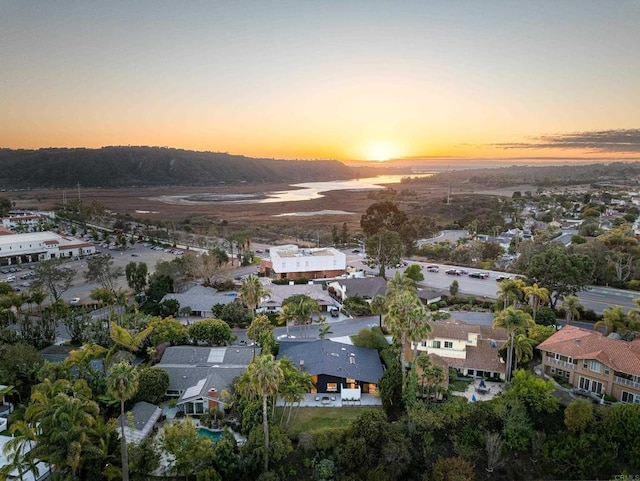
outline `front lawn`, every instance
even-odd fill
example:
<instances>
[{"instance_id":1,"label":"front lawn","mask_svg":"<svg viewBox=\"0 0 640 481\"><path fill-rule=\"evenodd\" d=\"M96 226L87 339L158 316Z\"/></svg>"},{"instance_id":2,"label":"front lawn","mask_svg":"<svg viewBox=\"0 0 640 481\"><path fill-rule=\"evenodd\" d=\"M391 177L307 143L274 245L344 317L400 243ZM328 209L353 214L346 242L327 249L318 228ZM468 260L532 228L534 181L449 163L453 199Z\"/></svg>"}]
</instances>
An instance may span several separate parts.
<instances>
[{"instance_id":1,"label":"front lawn","mask_svg":"<svg viewBox=\"0 0 640 481\"><path fill-rule=\"evenodd\" d=\"M368 410L379 410L383 407L373 407L369 406L361 407L344 407L332 408L310 407L302 407L298 409L296 415L296 408L294 408L290 429L287 431L290 437L295 438L302 432L306 432L324 428L333 428L345 426L364 412Z\"/></svg>"}]
</instances>

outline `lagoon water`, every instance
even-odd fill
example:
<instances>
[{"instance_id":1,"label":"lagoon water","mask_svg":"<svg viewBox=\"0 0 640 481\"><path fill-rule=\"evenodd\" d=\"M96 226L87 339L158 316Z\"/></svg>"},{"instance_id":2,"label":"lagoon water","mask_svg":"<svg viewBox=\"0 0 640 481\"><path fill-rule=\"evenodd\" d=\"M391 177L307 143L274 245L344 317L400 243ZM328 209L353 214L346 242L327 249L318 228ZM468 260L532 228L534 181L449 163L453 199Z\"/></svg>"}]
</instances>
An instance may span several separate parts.
<instances>
[{"instance_id":1,"label":"lagoon water","mask_svg":"<svg viewBox=\"0 0 640 481\"><path fill-rule=\"evenodd\" d=\"M339 190L369 190L384 189L383 184L399 184L404 177L428 177L434 174L416 174L414 175L384 175L375 177L358 179L292 184L291 189L260 194L232 194L206 193L187 195L176 195L156 197L152 200L175 204L189 204L230 203L241 203L246 204L259 203L291 202L317 199L323 197L324 192Z\"/></svg>"}]
</instances>

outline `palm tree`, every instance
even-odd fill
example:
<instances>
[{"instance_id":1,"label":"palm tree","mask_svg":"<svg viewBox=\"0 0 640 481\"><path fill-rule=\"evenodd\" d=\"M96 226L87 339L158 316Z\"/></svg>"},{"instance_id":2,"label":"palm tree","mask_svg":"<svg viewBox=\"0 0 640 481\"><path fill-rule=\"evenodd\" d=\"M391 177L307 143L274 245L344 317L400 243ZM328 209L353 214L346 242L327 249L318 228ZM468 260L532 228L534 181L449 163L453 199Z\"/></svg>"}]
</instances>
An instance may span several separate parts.
<instances>
[{"instance_id":1,"label":"palm tree","mask_svg":"<svg viewBox=\"0 0 640 481\"><path fill-rule=\"evenodd\" d=\"M264 471L268 472L269 448L269 436L268 413L267 407L268 401L268 397L273 395L277 392L280 385L284 379L284 375L282 369L271 354L263 354L254 358L247 368L249 387L254 393L262 397L263 411L263 423L265 450L264 467Z\"/></svg>"},{"instance_id":2,"label":"palm tree","mask_svg":"<svg viewBox=\"0 0 640 481\"><path fill-rule=\"evenodd\" d=\"M619 330L625 330L628 323L626 314L620 306L611 306L604 309L602 320L595 323L593 328L598 331L601 327L605 327L605 335L608 335Z\"/></svg>"},{"instance_id":3,"label":"palm tree","mask_svg":"<svg viewBox=\"0 0 640 481\"><path fill-rule=\"evenodd\" d=\"M406 291L417 293L417 289L415 281L407 276L402 272L396 271L393 278L387 282L387 289L386 294L387 298L388 298Z\"/></svg>"},{"instance_id":4,"label":"palm tree","mask_svg":"<svg viewBox=\"0 0 640 481\"><path fill-rule=\"evenodd\" d=\"M547 303L549 299L549 290L543 287L539 287L537 283L535 283L531 286L526 286L522 289L526 300L529 301L532 307L533 317L534 323L536 319L536 314L539 307Z\"/></svg>"},{"instance_id":5,"label":"palm tree","mask_svg":"<svg viewBox=\"0 0 640 481\"><path fill-rule=\"evenodd\" d=\"M627 328L632 331L640 331L640 298L634 298L633 301L637 307L630 310L627 316Z\"/></svg>"},{"instance_id":6,"label":"palm tree","mask_svg":"<svg viewBox=\"0 0 640 481\"><path fill-rule=\"evenodd\" d=\"M523 311L512 307L509 307L495 316L493 323L493 328L505 328L509 337L509 347L507 353L506 380L509 381L511 378L511 372L513 364L513 347L516 334L525 330L534 324L534 323L530 315Z\"/></svg>"},{"instance_id":7,"label":"palm tree","mask_svg":"<svg viewBox=\"0 0 640 481\"><path fill-rule=\"evenodd\" d=\"M125 350L129 353L127 357L132 358L134 353L139 350L146 339L151 333L154 327L153 326L149 326L140 332L133 335L126 329L112 321L110 325L110 336L114 344L107 356L107 363L109 364L118 357L124 357L117 355L119 351Z\"/></svg>"},{"instance_id":8,"label":"palm tree","mask_svg":"<svg viewBox=\"0 0 640 481\"><path fill-rule=\"evenodd\" d=\"M379 315L379 327L382 328L382 318L383 314L386 314L386 298L381 295L376 295L371 301L370 305L371 311L374 315Z\"/></svg>"},{"instance_id":9,"label":"palm tree","mask_svg":"<svg viewBox=\"0 0 640 481\"><path fill-rule=\"evenodd\" d=\"M4 454L9 462L0 469L0 479L15 479L9 476L15 469L18 473L18 479L23 480L26 474L31 470L36 480L40 475L36 461L31 451L35 446L37 439L37 433L33 426L27 423L23 420L18 420L13 422L9 430L12 436L6 444L4 448Z\"/></svg>"},{"instance_id":10,"label":"palm tree","mask_svg":"<svg viewBox=\"0 0 640 481\"><path fill-rule=\"evenodd\" d=\"M398 294L392 295L388 301L388 311L385 321L396 342L400 345L400 360L402 368L403 382L405 377L406 359L405 345L407 341L412 341L416 343L424 338L430 330L428 322L429 316L425 307L413 292L409 291L405 291Z\"/></svg>"},{"instance_id":11,"label":"palm tree","mask_svg":"<svg viewBox=\"0 0 640 481\"><path fill-rule=\"evenodd\" d=\"M317 301L306 295L302 294L298 294L289 297L283 301L283 308L288 306L288 312L291 316L295 325L306 326L310 326L313 318L312 319L313 314L320 311Z\"/></svg>"},{"instance_id":12,"label":"palm tree","mask_svg":"<svg viewBox=\"0 0 640 481\"><path fill-rule=\"evenodd\" d=\"M135 367L125 362L121 362L112 366L107 377L107 388L110 394L115 398L120 401L120 420L121 442L122 472L122 480L129 481L128 457L127 454L127 446L124 429L125 425L125 415L124 406L126 401L130 399L136 394L138 386L138 372Z\"/></svg>"},{"instance_id":13,"label":"palm tree","mask_svg":"<svg viewBox=\"0 0 640 481\"><path fill-rule=\"evenodd\" d=\"M562 301L562 306L565 310L565 316L567 325L570 325L572 321L579 320L581 316L581 312L583 308L582 304L578 300L577 296L568 296Z\"/></svg>"},{"instance_id":14,"label":"palm tree","mask_svg":"<svg viewBox=\"0 0 640 481\"><path fill-rule=\"evenodd\" d=\"M510 306L518 307L522 300L524 283L521 279L516 279L514 280L506 280L500 283L498 290L498 300L503 302L503 308L506 309Z\"/></svg>"},{"instance_id":15,"label":"palm tree","mask_svg":"<svg viewBox=\"0 0 640 481\"><path fill-rule=\"evenodd\" d=\"M518 363L525 363L529 361L533 358L534 346L534 341L525 334L524 333L520 333L515 336L514 342L514 352L515 356L514 361L514 370L517 369Z\"/></svg>"},{"instance_id":16,"label":"palm tree","mask_svg":"<svg viewBox=\"0 0 640 481\"><path fill-rule=\"evenodd\" d=\"M26 408L24 420L31 426L37 426L38 442L32 451L35 458L48 462L52 465L52 471L63 471L73 479L78 479L78 473L85 456L94 452L97 448L92 444L89 434L99 414L99 406L90 399L91 391L85 380L79 380L72 384L67 380L58 380L53 382L48 379L34 387L31 398L31 404Z\"/></svg>"},{"instance_id":17,"label":"palm tree","mask_svg":"<svg viewBox=\"0 0 640 481\"><path fill-rule=\"evenodd\" d=\"M304 395L312 390L314 386L312 378L308 373L299 370L288 357L284 357L278 361L278 363L283 373L284 378L282 386L280 390L280 394L285 403L281 419L281 423L286 411L286 404L289 403L289 407L286 425L289 425L294 402L299 404L304 399Z\"/></svg>"},{"instance_id":18,"label":"palm tree","mask_svg":"<svg viewBox=\"0 0 640 481\"><path fill-rule=\"evenodd\" d=\"M257 276L252 274L243 280L240 290L240 296L244 303L252 311L252 321L255 317L255 312L257 307L262 299L271 293L264 287Z\"/></svg>"}]
</instances>

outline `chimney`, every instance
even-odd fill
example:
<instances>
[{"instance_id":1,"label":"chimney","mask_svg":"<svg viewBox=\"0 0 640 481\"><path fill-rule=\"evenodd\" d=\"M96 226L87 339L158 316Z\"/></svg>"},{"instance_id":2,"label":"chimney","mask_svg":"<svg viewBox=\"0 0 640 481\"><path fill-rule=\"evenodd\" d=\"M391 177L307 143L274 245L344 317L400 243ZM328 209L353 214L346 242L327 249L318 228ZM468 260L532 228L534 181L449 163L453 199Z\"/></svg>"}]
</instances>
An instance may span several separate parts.
<instances>
[{"instance_id":1,"label":"chimney","mask_svg":"<svg viewBox=\"0 0 640 481\"><path fill-rule=\"evenodd\" d=\"M219 405L218 401L219 397L219 394L215 388L211 388L207 393L208 402L208 406L209 410L214 409L218 410L219 409Z\"/></svg>"}]
</instances>

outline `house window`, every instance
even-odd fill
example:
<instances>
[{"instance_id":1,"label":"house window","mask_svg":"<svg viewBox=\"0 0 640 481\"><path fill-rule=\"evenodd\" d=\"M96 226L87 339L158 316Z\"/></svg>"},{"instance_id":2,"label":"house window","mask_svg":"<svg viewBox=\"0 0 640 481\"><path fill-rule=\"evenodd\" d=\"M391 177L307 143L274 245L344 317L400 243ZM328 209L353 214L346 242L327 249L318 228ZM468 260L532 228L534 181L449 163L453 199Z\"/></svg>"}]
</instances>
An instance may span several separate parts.
<instances>
[{"instance_id":1,"label":"house window","mask_svg":"<svg viewBox=\"0 0 640 481\"><path fill-rule=\"evenodd\" d=\"M436 341L434 340L432 344L432 347L438 349L441 347L441 343L440 341Z\"/></svg>"},{"instance_id":2,"label":"house window","mask_svg":"<svg viewBox=\"0 0 640 481\"><path fill-rule=\"evenodd\" d=\"M586 390L599 394L602 394L603 388L603 384L600 382L586 378L580 377L579 383L579 387Z\"/></svg>"},{"instance_id":3,"label":"house window","mask_svg":"<svg viewBox=\"0 0 640 481\"><path fill-rule=\"evenodd\" d=\"M327 391L330 392L337 392L338 388L337 387L337 383L327 383Z\"/></svg>"},{"instance_id":4,"label":"house window","mask_svg":"<svg viewBox=\"0 0 640 481\"><path fill-rule=\"evenodd\" d=\"M426 349L427 345L427 341L423 341L420 343L421 347L425 347Z\"/></svg>"},{"instance_id":5,"label":"house window","mask_svg":"<svg viewBox=\"0 0 640 481\"><path fill-rule=\"evenodd\" d=\"M560 354L556 353L555 354L555 359L558 360L560 359Z\"/></svg>"},{"instance_id":6,"label":"house window","mask_svg":"<svg viewBox=\"0 0 640 481\"><path fill-rule=\"evenodd\" d=\"M621 397L621 401L627 403L633 403L640 404L640 395L639 395L624 391L622 391Z\"/></svg>"},{"instance_id":7,"label":"house window","mask_svg":"<svg viewBox=\"0 0 640 481\"><path fill-rule=\"evenodd\" d=\"M452 349L453 347L453 342L449 341L445 341L444 344L444 348L448 349Z\"/></svg>"},{"instance_id":8,"label":"house window","mask_svg":"<svg viewBox=\"0 0 640 481\"><path fill-rule=\"evenodd\" d=\"M608 375L609 373L610 375L610 370L609 366L605 365L604 368L604 374Z\"/></svg>"},{"instance_id":9,"label":"house window","mask_svg":"<svg viewBox=\"0 0 640 481\"><path fill-rule=\"evenodd\" d=\"M597 361L591 361L590 364L590 369L591 371L600 373L602 369L602 365Z\"/></svg>"}]
</instances>

